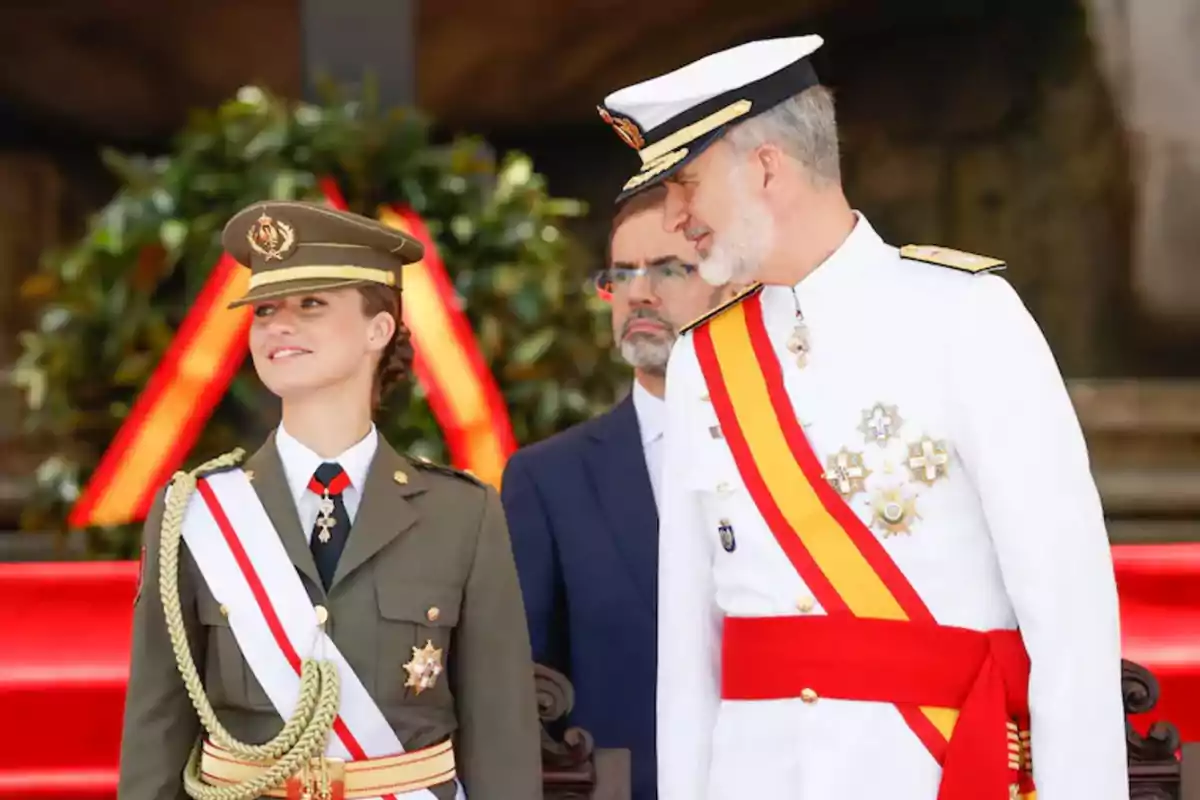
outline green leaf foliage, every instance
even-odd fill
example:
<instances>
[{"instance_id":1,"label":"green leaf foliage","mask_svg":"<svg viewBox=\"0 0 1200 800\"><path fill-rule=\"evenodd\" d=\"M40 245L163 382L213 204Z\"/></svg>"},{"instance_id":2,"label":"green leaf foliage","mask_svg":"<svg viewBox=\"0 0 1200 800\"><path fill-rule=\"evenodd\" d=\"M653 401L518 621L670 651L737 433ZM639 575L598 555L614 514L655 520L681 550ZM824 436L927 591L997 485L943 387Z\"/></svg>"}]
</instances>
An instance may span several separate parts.
<instances>
[{"instance_id":1,"label":"green leaf foliage","mask_svg":"<svg viewBox=\"0 0 1200 800\"><path fill-rule=\"evenodd\" d=\"M548 196L544 179L521 153L496 158L484 141L466 136L435 143L428 120L410 109L381 109L363 101L333 96L321 104L290 104L251 86L215 110L195 113L167 156L154 158L107 152L103 159L121 182L115 197L95 215L84 238L65 251L51 254L23 287L25 301L38 309L34 328L23 333L14 378L24 393L28 431L35 441L53 441L56 454L37 471L38 492L22 523L30 528L63 530L69 509L147 381L221 253L219 235L227 219L244 205L264 199L320 199L318 175L335 178L352 210L372 216L381 203L410 204L425 219L507 403L518 442L534 442L610 407L626 372L613 358L606 305L588 287L592 260L571 236L567 226L586 211L580 202ZM247 359L189 456L186 467L237 446L253 449L278 419L278 401L260 386ZM416 386L389 398L379 423L385 436L401 450L445 462L448 458L437 423ZM87 532L97 557L129 557L137 552L140 525Z\"/></svg>"}]
</instances>

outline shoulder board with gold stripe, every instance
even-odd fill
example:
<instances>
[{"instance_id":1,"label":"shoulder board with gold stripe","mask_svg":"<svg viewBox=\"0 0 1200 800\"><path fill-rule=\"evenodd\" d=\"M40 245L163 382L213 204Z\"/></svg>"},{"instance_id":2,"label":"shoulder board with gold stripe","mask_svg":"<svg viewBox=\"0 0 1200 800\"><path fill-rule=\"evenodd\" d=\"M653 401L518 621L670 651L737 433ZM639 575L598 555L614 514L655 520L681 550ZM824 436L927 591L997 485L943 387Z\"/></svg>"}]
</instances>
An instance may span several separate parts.
<instances>
[{"instance_id":1,"label":"shoulder board with gold stripe","mask_svg":"<svg viewBox=\"0 0 1200 800\"><path fill-rule=\"evenodd\" d=\"M759 293L764 288L763 284L755 282L725 302L712 309L681 328L680 333L682 335L715 318L746 299Z\"/></svg>"},{"instance_id":2,"label":"shoulder board with gold stripe","mask_svg":"<svg viewBox=\"0 0 1200 800\"><path fill-rule=\"evenodd\" d=\"M466 470L460 470L450 466L437 463L430 460L424 457L414 457L410 460L416 468L424 470L439 473L460 479L483 487L485 484L471 472Z\"/></svg>"},{"instance_id":3,"label":"shoulder board with gold stripe","mask_svg":"<svg viewBox=\"0 0 1200 800\"><path fill-rule=\"evenodd\" d=\"M980 274L1000 271L1006 268L1006 263L1002 260L939 246L909 244L901 248L900 253L902 258L936 265L974 274Z\"/></svg>"}]
</instances>

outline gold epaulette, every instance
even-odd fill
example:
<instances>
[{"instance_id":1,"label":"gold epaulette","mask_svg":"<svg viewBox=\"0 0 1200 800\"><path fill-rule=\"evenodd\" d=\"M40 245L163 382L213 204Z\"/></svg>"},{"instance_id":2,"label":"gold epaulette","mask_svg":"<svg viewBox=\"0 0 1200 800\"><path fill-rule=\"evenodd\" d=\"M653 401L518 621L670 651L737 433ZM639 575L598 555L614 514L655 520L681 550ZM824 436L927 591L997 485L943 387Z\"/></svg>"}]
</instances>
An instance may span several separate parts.
<instances>
[{"instance_id":1,"label":"gold epaulette","mask_svg":"<svg viewBox=\"0 0 1200 800\"><path fill-rule=\"evenodd\" d=\"M1006 263L1002 260L939 246L909 244L901 248L900 253L902 258L936 265L974 274L981 274L1000 271L1006 268Z\"/></svg>"},{"instance_id":2,"label":"gold epaulette","mask_svg":"<svg viewBox=\"0 0 1200 800\"><path fill-rule=\"evenodd\" d=\"M755 282L728 300L695 319L680 329L680 336L715 318L746 299L755 295L764 289L763 284Z\"/></svg>"},{"instance_id":3,"label":"gold epaulette","mask_svg":"<svg viewBox=\"0 0 1200 800\"><path fill-rule=\"evenodd\" d=\"M415 466L421 469L440 473L473 483L479 486L485 486L485 484L471 472L467 470L460 470L456 468L434 462L424 457L412 457L412 461Z\"/></svg>"}]
</instances>

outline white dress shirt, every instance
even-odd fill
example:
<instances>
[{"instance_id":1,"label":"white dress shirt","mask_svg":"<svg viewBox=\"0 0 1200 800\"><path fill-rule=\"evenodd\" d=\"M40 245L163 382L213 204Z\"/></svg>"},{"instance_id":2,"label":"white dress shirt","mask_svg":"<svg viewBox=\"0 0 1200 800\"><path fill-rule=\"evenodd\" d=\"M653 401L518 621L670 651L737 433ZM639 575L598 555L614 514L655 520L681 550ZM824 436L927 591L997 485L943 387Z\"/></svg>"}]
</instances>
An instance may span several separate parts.
<instances>
[{"instance_id":1,"label":"white dress shirt","mask_svg":"<svg viewBox=\"0 0 1200 800\"><path fill-rule=\"evenodd\" d=\"M1032 762L1039 800L1128 799L1116 588L1102 511L1081 430L1055 361L1037 325L1007 280L904 259L861 218L847 240L827 261L795 287L768 286L758 299L769 340L781 366L787 397L818 460L829 470L842 453L859 458L868 471L862 485L838 489L940 624L981 630L1019 628L1033 663L1028 695L1032 719ZM675 346L669 366L660 532L657 750L660 800L830 800L935 800L941 775L938 764L892 704L834 699L721 700L722 618L826 613L773 534L737 470L728 441L709 434L718 421L696 354L695 337L686 333ZM802 369L786 347L796 323L797 298L811 333L808 363ZM893 529L879 512L895 496L905 513ZM935 453L942 468L934 475L921 471L922 453Z\"/></svg>"},{"instance_id":2,"label":"white dress shirt","mask_svg":"<svg viewBox=\"0 0 1200 800\"><path fill-rule=\"evenodd\" d=\"M653 495L657 506L659 502L663 452L662 442L665 428L665 401L653 395L635 379L632 395L640 432L642 445L651 482Z\"/></svg>"},{"instance_id":3,"label":"white dress shirt","mask_svg":"<svg viewBox=\"0 0 1200 800\"><path fill-rule=\"evenodd\" d=\"M366 477L378 445L378 434L374 424L363 439L335 458L324 459L288 433L281 423L274 439L306 539L310 539L319 509L320 496L308 489L308 485L318 466L327 461L338 463L349 478L350 484L342 493L349 519L353 523L361 498Z\"/></svg>"}]
</instances>

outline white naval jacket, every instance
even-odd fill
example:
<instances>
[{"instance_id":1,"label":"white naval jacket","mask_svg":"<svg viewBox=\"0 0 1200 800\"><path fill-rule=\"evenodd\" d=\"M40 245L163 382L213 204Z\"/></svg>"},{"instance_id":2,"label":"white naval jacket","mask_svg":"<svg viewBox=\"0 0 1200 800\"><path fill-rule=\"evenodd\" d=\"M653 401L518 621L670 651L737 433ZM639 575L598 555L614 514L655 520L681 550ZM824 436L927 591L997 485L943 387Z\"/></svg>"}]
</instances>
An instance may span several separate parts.
<instances>
[{"instance_id":1,"label":"white naval jacket","mask_svg":"<svg viewBox=\"0 0 1200 800\"><path fill-rule=\"evenodd\" d=\"M1117 597L1107 536L1082 433L1055 361L1036 323L1005 279L904 259L859 216L855 229L838 251L794 288L767 286L761 296L765 326L780 361L792 405L822 465L845 448L870 470L864 488L846 501L877 537L939 623L978 630L1020 628L1032 663L1030 690L1032 761L1039 800L1116 800L1128 797ZM892 704L839 700L722 701L719 694L722 617L823 614L751 500L719 428L690 333L680 337L669 363L660 540L657 741L660 800L935 800L941 769ZM785 346L795 326L797 299L809 329L811 352L803 369ZM910 467L911 451L946 458L928 485ZM904 518L889 524L874 511L889 499L899 502ZM732 550L721 545L721 527L732 528Z\"/></svg>"}]
</instances>

